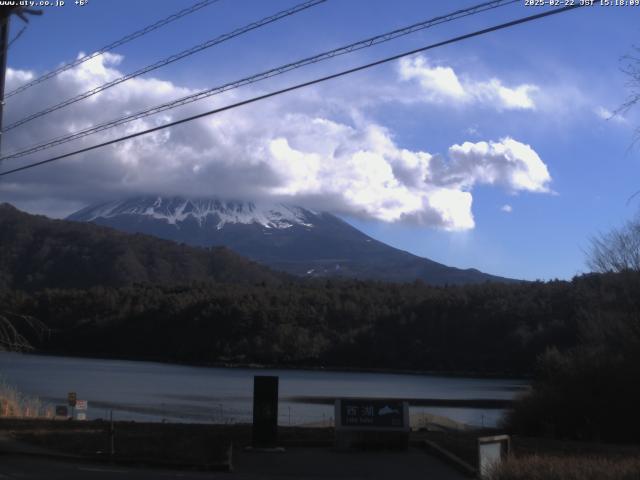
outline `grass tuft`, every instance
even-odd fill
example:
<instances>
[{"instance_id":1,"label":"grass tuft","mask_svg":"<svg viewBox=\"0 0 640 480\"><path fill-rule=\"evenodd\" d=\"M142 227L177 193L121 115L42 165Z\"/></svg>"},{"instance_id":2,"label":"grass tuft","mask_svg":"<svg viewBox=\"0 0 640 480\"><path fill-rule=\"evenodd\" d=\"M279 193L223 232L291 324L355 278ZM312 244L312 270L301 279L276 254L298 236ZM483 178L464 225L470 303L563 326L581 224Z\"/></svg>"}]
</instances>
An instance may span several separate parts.
<instances>
[{"instance_id":1,"label":"grass tuft","mask_svg":"<svg viewBox=\"0 0 640 480\"><path fill-rule=\"evenodd\" d=\"M17 388L0 379L0 417L31 418L53 418L53 410L38 398L26 395L19 392Z\"/></svg>"}]
</instances>

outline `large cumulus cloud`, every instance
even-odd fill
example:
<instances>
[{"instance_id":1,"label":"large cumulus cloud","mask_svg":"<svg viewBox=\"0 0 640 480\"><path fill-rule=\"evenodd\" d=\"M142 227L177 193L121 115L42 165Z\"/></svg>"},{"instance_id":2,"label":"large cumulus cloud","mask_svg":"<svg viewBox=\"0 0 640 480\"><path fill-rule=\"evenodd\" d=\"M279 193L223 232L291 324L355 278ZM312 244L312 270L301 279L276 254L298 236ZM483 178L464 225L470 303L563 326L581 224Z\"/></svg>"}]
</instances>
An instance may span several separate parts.
<instances>
[{"instance_id":1,"label":"large cumulus cloud","mask_svg":"<svg viewBox=\"0 0 640 480\"><path fill-rule=\"evenodd\" d=\"M478 184L494 185L512 192L548 192L551 179L547 168L533 148L509 137L487 142L467 142L451 146L445 155L407 149L397 144L390 130L362 114L331 115L322 106L321 95L293 95L255 104L132 140L8 177L0 185L0 198L53 214L95 201L145 193L228 197L280 201L390 222L406 221L453 230L473 229L472 190ZM191 93L187 89L157 78L135 79L10 132L5 140L5 152L37 142ZM7 104L7 123L119 76L120 56L108 54L94 59L12 99ZM228 92L209 100L151 117L55 149L55 153L91 144L237 100L244 91ZM450 96L466 95L469 86L453 81L452 72L441 71L433 82ZM506 107L526 108L526 89L500 95L501 84L489 86ZM9 90L33 76L31 72L8 70L7 81ZM50 150L28 159L37 160L51 154ZM425 68L425 64L414 63L412 68Z\"/></svg>"}]
</instances>

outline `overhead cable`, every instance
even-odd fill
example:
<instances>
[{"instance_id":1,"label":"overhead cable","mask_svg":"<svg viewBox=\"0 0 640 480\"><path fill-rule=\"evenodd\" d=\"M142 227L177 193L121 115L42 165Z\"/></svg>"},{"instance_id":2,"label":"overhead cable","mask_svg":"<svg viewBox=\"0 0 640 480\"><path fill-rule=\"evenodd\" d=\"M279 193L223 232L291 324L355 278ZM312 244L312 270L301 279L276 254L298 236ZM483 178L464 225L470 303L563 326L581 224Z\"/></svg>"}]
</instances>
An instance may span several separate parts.
<instances>
[{"instance_id":1,"label":"overhead cable","mask_svg":"<svg viewBox=\"0 0 640 480\"><path fill-rule=\"evenodd\" d=\"M101 85L47 108L27 116L6 126L2 131L4 133L41 117L88 98L122 83L170 64L177 61L251 31L325 2L328 0L308 0L300 4L234 30L170 56L142 68Z\"/></svg>"},{"instance_id":2,"label":"overhead cable","mask_svg":"<svg viewBox=\"0 0 640 480\"><path fill-rule=\"evenodd\" d=\"M439 47L500 30L580 8L585 5L575 4L569 6L547 10L541 13L521 18L459 36L423 47L395 55L363 65L309 81L301 83L263 95L258 96L239 102L191 116L149 129L131 134L88 147L80 149L0 173L0 177L12 174L83 153L91 151L185 123L233 109L303 88L341 77L419 53Z\"/></svg>"},{"instance_id":3,"label":"overhead cable","mask_svg":"<svg viewBox=\"0 0 640 480\"><path fill-rule=\"evenodd\" d=\"M403 36L441 24L500 7L519 2L521 0L493 0L447 14L439 16L382 34L372 37L293 62L247 77L201 91L134 113L87 128L69 135L60 136L1 157L0 161L14 158L18 158L44 150L143 118L162 112L205 99L224 92L271 78L284 73L342 55L390 41Z\"/></svg>"},{"instance_id":4,"label":"overhead cable","mask_svg":"<svg viewBox=\"0 0 640 480\"><path fill-rule=\"evenodd\" d=\"M27 83L20 86L4 95L5 100L34 86L58 75L63 72L105 53L167 25L172 22L197 11L221 0L202 0L189 7L179 11L150 25L117 40L103 47L88 55L83 56L72 62L67 63Z\"/></svg>"}]
</instances>

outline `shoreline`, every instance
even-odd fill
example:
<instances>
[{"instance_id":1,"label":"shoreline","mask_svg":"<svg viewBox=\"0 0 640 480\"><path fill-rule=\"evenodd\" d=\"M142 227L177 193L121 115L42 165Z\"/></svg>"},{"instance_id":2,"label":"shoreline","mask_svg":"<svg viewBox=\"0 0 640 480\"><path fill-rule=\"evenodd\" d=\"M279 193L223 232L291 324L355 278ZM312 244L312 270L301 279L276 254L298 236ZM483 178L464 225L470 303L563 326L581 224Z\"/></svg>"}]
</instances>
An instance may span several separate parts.
<instances>
[{"instance_id":1,"label":"shoreline","mask_svg":"<svg viewBox=\"0 0 640 480\"><path fill-rule=\"evenodd\" d=\"M228 362L192 362L176 361L154 358L134 358L116 355L110 356L96 356L89 354L73 354L61 352L48 352L35 350L27 352L20 352L0 351L1 352L34 355L45 357L64 357L77 359L100 360L113 360L152 363L168 365L208 368L262 370L309 371L318 372L379 374L427 376L434 377L445 377L477 379L520 380L529 385L533 377L530 373L519 375L506 372L478 372L405 369L327 366L309 365L288 365Z\"/></svg>"}]
</instances>

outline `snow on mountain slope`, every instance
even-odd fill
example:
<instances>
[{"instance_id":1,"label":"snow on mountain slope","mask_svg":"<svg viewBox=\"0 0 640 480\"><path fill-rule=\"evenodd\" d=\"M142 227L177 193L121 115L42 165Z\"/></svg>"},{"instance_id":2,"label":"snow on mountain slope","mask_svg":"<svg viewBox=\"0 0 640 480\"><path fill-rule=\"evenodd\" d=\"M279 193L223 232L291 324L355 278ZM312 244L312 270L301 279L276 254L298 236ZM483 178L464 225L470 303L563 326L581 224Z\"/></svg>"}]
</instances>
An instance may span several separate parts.
<instances>
[{"instance_id":1,"label":"snow on mountain slope","mask_svg":"<svg viewBox=\"0 0 640 480\"><path fill-rule=\"evenodd\" d=\"M308 217L316 213L296 207L282 204L268 205L257 205L252 202L246 202L224 201L216 199L189 199L178 197L165 198L161 197L145 197L132 200L115 201L88 207L70 216L69 220L92 221L101 218L107 219L122 215L129 215L146 216L159 220L163 220L174 226L190 217L200 225L213 216L216 220L216 228L221 229L227 224L257 224L270 229L283 229L298 225L311 228L313 224L309 222Z\"/></svg>"},{"instance_id":2,"label":"snow on mountain slope","mask_svg":"<svg viewBox=\"0 0 640 480\"><path fill-rule=\"evenodd\" d=\"M182 197L142 196L130 199L105 203L88 207L72 215L67 219L83 222L91 222L131 233L143 233L189 245L207 247L223 245L243 256L273 268L304 277L336 276L402 282L419 279L434 284L456 284L506 280L471 269L458 269L394 248L368 236L329 212L316 212L300 207L281 204L262 204L246 201L230 201L213 198L203 199L190 199Z\"/></svg>"}]
</instances>

